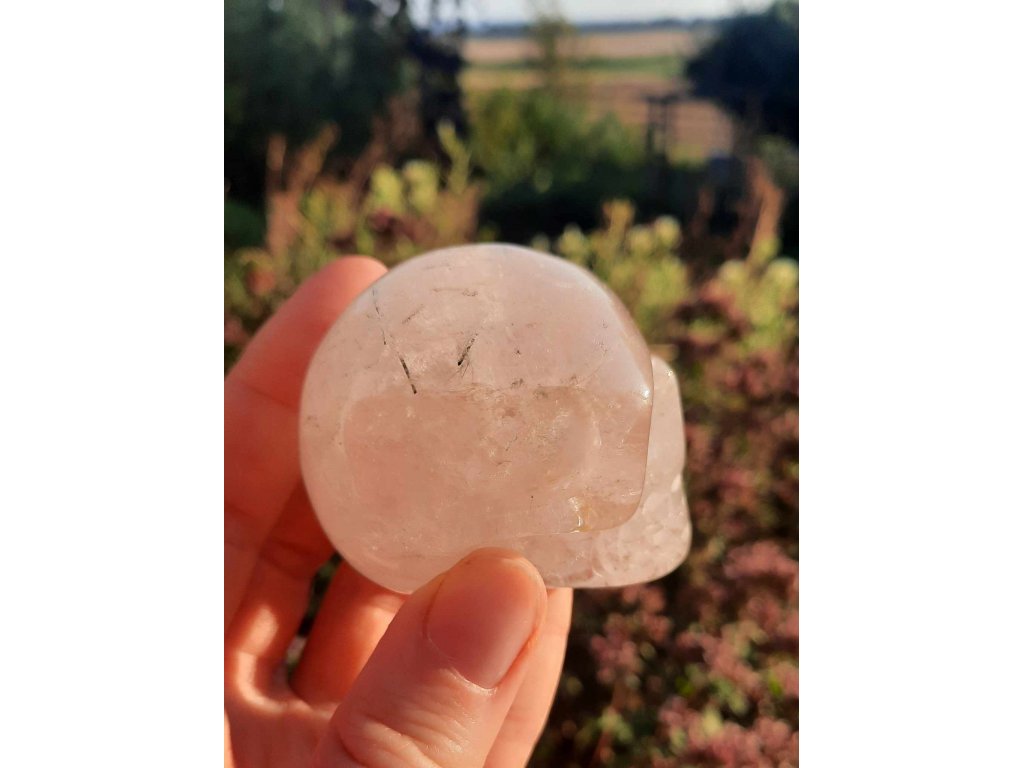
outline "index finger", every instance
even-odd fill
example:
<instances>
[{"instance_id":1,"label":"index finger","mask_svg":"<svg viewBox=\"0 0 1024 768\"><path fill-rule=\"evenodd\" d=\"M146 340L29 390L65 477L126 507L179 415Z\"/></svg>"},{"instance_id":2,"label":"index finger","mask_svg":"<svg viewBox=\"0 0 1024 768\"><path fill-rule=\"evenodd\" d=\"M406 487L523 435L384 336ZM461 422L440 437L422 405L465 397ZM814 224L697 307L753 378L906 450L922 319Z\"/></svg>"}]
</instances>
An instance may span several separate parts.
<instances>
[{"instance_id":1,"label":"index finger","mask_svg":"<svg viewBox=\"0 0 1024 768\"><path fill-rule=\"evenodd\" d=\"M333 262L304 283L255 336L225 382L225 619L227 624L239 604L261 548L290 496L301 482L298 449L298 412L303 380L311 357L328 329L353 299L387 270L377 260L361 257L347 257Z\"/></svg>"}]
</instances>

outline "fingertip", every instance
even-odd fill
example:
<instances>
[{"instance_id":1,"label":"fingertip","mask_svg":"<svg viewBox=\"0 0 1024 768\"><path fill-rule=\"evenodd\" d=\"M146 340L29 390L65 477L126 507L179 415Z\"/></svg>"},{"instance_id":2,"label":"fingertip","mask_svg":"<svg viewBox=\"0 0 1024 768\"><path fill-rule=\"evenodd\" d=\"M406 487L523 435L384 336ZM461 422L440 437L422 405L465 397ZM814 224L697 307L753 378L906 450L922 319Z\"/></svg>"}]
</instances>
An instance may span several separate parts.
<instances>
[{"instance_id":1,"label":"fingertip","mask_svg":"<svg viewBox=\"0 0 1024 768\"><path fill-rule=\"evenodd\" d=\"M335 280L346 282L356 281L368 284L374 281L387 272L387 267L377 259L368 256L356 255L347 255L334 260L321 269L317 275L318 279Z\"/></svg>"},{"instance_id":2,"label":"fingertip","mask_svg":"<svg viewBox=\"0 0 1024 768\"><path fill-rule=\"evenodd\" d=\"M547 593L540 575L530 562L518 554L502 550L490 549L475 552L463 559L446 574L437 589L426 615L425 627L428 640L450 663L454 670L470 682L485 688L495 687L506 677L517 661L532 645L544 620L547 603Z\"/></svg>"},{"instance_id":3,"label":"fingertip","mask_svg":"<svg viewBox=\"0 0 1024 768\"><path fill-rule=\"evenodd\" d=\"M298 303L307 304L311 302L322 307L326 313L335 317L349 305L356 297L387 272L387 268L376 259L362 256L346 256L334 260L326 265L304 282L297 292Z\"/></svg>"},{"instance_id":4,"label":"fingertip","mask_svg":"<svg viewBox=\"0 0 1024 768\"><path fill-rule=\"evenodd\" d=\"M444 574L419 589L408 598L335 713L321 753L333 755L340 765L350 765L353 754L364 764L441 765L463 768L483 765L529 667L532 651L544 631L548 595L536 568L516 553L492 550L474 552Z\"/></svg>"}]
</instances>

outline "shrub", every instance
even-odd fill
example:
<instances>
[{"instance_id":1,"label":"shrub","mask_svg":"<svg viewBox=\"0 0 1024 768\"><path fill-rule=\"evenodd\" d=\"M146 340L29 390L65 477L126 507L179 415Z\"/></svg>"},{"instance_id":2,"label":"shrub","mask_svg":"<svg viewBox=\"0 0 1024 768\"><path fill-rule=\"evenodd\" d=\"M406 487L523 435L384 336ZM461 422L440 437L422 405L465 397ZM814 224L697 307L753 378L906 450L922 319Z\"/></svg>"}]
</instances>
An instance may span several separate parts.
<instances>
[{"instance_id":1,"label":"shrub","mask_svg":"<svg viewBox=\"0 0 1024 768\"><path fill-rule=\"evenodd\" d=\"M478 97L471 107L472 127L470 145L474 160L486 177L496 194L523 182L531 182L541 193L557 179L577 180L588 177L594 162L620 167L639 164L643 159L642 148L637 137L626 129L611 115L599 121L586 120L582 109L572 110L552 92L540 89L520 92L500 89Z\"/></svg>"},{"instance_id":2,"label":"shrub","mask_svg":"<svg viewBox=\"0 0 1024 768\"><path fill-rule=\"evenodd\" d=\"M389 266L427 250L476 240L479 187L469 179L469 154L450 126L442 126L439 139L447 154L448 170L421 160L410 160L398 168L383 163L370 168L366 185L354 178L342 183L329 177L317 177L305 189L300 181L271 196L265 244L229 251L225 258L225 364L234 362L251 333L292 293L297 285L331 260L345 253L371 255ZM295 163L297 167L322 161L327 148L310 145L299 152L307 154Z\"/></svg>"},{"instance_id":3,"label":"shrub","mask_svg":"<svg viewBox=\"0 0 1024 768\"><path fill-rule=\"evenodd\" d=\"M630 310L637 324L651 343L666 342L671 327L671 315L686 292L686 271L678 257L682 234L680 224L672 217L661 217L649 226L634 226L634 208L628 201L617 201L604 205L605 226L588 237L576 226L571 226L555 241L555 252L593 272L619 295ZM536 240L534 244L543 248L544 240Z\"/></svg>"},{"instance_id":4,"label":"shrub","mask_svg":"<svg viewBox=\"0 0 1024 768\"><path fill-rule=\"evenodd\" d=\"M556 703L532 764L567 766L795 766L798 761L798 601L797 530L798 475L797 266L763 251L745 259L729 261L704 278L683 273L676 301L658 303L655 316L674 315L667 326L648 325L644 329L650 340L672 339L667 351L680 374L685 410L687 446L687 494L694 525L693 549L681 568L658 582L619 590L578 591L566 663ZM644 317L644 279L651 279L650 248L635 245L657 237L653 227L632 227L633 245L596 253L609 242L622 244L627 211L612 212L605 228L585 238L573 231L570 252L590 254L584 261L606 271L614 265L625 278L616 289L637 316Z\"/></svg>"},{"instance_id":5,"label":"shrub","mask_svg":"<svg viewBox=\"0 0 1024 768\"><path fill-rule=\"evenodd\" d=\"M502 239L526 243L537 232L555 236L570 221L589 228L598 224L602 202L617 197L635 198L642 193L645 183L643 149L638 134L627 129L612 115L596 121L586 119L584 109L566 109L565 99L547 90L516 92L505 89L479 96L472 106L470 145L473 161L488 183L488 192L482 203L482 219L495 227Z\"/></svg>"},{"instance_id":6,"label":"shrub","mask_svg":"<svg viewBox=\"0 0 1024 768\"><path fill-rule=\"evenodd\" d=\"M798 268L794 261L776 258L770 229L741 250L747 255L713 266L690 259L694 244L676 220L665 217L637 225L631 204L616 201L605 206L603 226L591 232L572 226L555 239L537 238L534 242L594 271L618 293L651 343L679 371L685 409L687 453L686 485L694 529L692 552L681 568L655 583L622 589L578 591L565 665L554 707L531 764L539 766L796 766L798 755L798 363ZM374 167L365 184L318 179L296 198L295 208L268 216L267 246L232 251L226 259L226 350L231 361L250 334L307 274L338 254L359 251L393 264L430 247L482 239L474 224L479 188L470 181L466 149L446 132L450 170L417 161ZM316 585L321 593L332 567L326 567ZM281 233L282 221L296 224Z\"/></svg>"}]
</instances>

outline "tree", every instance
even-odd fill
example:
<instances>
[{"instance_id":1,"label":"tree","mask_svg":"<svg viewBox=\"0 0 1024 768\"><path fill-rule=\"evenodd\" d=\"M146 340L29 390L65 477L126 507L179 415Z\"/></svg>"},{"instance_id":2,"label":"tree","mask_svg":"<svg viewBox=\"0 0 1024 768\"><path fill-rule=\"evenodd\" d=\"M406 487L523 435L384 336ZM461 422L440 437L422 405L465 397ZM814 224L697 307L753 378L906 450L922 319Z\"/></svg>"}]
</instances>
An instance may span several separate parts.
<instances>
[{"instance_id":1,"label":"tree","mask_svg":"<svg viewBox=\"0 0 1024 768\"><path fill-rule=\"evenodd\" d=\"M402 85L405 33L410 26L405 3L398 3L389 14L368 0L225 0L225 176L233 197L252 203L259 203L263 190L267 144L272 135L281 134L291 145L308 141L328 123L340 126L339 151L354 153L369 139L372 118Z\"/></svg>"},{"instance_id":2,"label":"tree","mask_svg":"<svg viewBox=\"0 0 1024 768\"><path fill-rule=\"evenodd\" d=\"M798 4L793 0L781 0L762 13L740 15L727 23L720 37L686 66L685 75L693 82L695 94L715 100L732 112L755 134L764 133L777 134L796 144L798 139L799 57L798 32Z\"/></svg>"},{"instance_id":3,"label":"tree","mask_svg":"<svg viewBox=\"0 0 1024 768\"><path fill-rule=\"evenodd\" d=\"M528 28L529 38L537 48L537 65L541 78L541 88L560 96L567 95L568 89L566 78L570 57L566 49L574 32L573 28L563 15L557 0L531 0L533 21Z\"/></svg>"}]
</instances>

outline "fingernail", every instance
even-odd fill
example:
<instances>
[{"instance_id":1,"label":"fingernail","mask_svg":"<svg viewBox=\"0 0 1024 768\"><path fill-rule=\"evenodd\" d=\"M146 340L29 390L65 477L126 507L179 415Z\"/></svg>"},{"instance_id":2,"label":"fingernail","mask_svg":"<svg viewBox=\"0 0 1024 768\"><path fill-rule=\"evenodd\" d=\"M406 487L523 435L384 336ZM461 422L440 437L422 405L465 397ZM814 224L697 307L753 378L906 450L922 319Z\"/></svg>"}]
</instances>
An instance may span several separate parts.
<instances>
[{"instance_id":1,"label":"fingernail","mask_svg":"<svg viewBox=\"0 0 1024 768\"><path fill-rule=\"evenodd\" d=\"M463 677L480 687L493 688L503 679L542 619L546 597L544 585L536 571L524 558L484 552L474 554L454 567L443 580L435 596L426 620L426 636Z\"/></svg>"}]
</instances>

